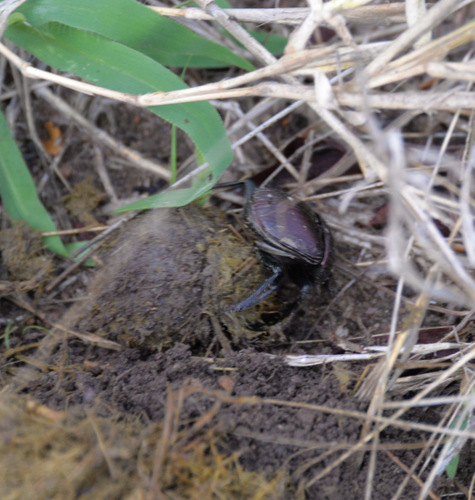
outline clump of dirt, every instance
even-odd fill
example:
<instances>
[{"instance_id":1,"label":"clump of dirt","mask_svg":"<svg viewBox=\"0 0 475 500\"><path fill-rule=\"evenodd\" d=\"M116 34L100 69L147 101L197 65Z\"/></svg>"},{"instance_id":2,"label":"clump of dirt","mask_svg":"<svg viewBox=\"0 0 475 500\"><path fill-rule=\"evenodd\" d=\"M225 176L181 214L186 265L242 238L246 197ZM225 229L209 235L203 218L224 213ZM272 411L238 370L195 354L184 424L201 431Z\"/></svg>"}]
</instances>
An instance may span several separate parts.
<instances>
[{"instance_id":1,"label":"clump of dirt","mask_svg":"<svg viewBox=\"0 0 475 500\"><path fill-rule=\"evenodd\" d=\"M65 197L64 198L65 207L71 215L82 223L88 225L96 223L95 219L92 213L105 199L105 193L97 188L94 184L91 177L87 177L86 179L76 184L70 194Z\"/></svg>"},{"instance_id":2,"label":"clump of dirt","mask_svg":"<svg viewBox=\"0 0 475 500\"><path fill-rule=\"evenodd\" d=\"M185 209L152 211L134 223L134 227L125 231L116 244L111 257L91 286L88 301L73 313L78 316L77 328L115 340L125 345L158 350L169 348L179 341L204 352L214 343L229 349L229 345L246 345L255 339L260 341L269 331L269 327L283 317L283 295L289 291L284 289L269 300L243 313L235 314L228 312L229 306L239 301L265 280L265 270L254 257L252 245L234 235L227 226L226 216L218 210L205 210L193 206Z\"/></svg>"},{"instance_id":3,"label":"clump of dirt","mask_svg":"<svg viewBox=\"0 0 475 500\"><path fill-rule=\"evenodd\" d=\"M23 222L14 222L10 228L0 231L0 249L2 261L2 267L7 271L9 279L13 281L27 281L31 280L36 281L38 285L46 279L54 270L52 254L46 252L43 246L40 232L34 231Z\"/></svg>"}]
</instances>

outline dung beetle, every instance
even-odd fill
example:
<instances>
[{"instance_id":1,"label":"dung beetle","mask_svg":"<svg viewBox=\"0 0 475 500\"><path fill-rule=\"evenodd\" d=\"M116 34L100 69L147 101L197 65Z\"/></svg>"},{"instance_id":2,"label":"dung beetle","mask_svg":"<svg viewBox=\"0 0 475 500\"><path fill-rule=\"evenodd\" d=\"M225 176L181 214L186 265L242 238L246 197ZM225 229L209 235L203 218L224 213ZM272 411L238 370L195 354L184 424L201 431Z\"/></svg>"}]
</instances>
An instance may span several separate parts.
<instances>
[{"instance_id":1,"label":"dung beetle","mask_svg":"<svg viewBox=\"0 0 475 500\"><path fill-rule=\"evenodd\" d=\"M285 274L300 287L299 299L313 284L324 283L328 281L333 258L332 251L333 243L330 231L323 219L306 203L291 196L280 190L266 187L257 188L250 180L218 184L214 186L214 190L244 184L246 202L243 213L243 223L254 238L263 264L271 273L270 277L245 299L229 308L233 312L239 312L250 308L266 298L280 286Z\"/></svg>"}]
</instances>

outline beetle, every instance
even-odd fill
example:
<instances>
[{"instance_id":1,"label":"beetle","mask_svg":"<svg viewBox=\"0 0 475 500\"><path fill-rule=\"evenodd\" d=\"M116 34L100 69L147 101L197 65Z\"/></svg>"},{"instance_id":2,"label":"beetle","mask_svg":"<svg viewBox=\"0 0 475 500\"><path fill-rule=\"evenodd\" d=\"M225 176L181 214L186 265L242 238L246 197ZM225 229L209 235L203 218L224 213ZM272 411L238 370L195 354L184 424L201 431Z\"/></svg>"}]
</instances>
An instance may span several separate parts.
<instances>
[{"instance_id":1,"label":"beetle","mask_svg":"<svg viewBox=\"0 0 475 500\"><path fill-rule=\"evenodd\" d=\"M333 240L329 229L322 217L313 210L308 203L299 200L275 188L257 187L250 180L245 180L214 185L214 190L244 184L246 201L243 212L243 223L253 237L262 262L271 274L262 284L245 299L229 308L230 312L241 312L254 306L266 298L273 292L278 289L286 275L300 287L299 299L313 284L322 284L328 281L333 260Z\"/></svg>"}]
</instances>

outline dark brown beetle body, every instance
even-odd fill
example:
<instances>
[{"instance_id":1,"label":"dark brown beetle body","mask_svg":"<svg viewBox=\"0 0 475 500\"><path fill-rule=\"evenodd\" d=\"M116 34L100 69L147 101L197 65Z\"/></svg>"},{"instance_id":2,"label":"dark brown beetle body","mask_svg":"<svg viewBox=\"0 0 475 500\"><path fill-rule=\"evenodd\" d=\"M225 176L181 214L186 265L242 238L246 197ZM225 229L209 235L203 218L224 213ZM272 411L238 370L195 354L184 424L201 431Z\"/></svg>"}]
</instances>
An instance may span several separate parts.
<instances>
[{"instance_id":1,"label":"dark brown beetle body","mask_svg":"<svg viewBox=\"0 0 475 500\"><path fill-rule=\"evenodd\" d=\"M256 245L262 250L270 254L294 261L299 259L313 266L325 266L330 256L330 234L322 219L304 203L276 189L261 188L254 191L246 205L244 215L246 225L257 237Z\"/></svg>"},{"instance_id":2,"label":"dark brown beetle body","mask_svg":"<svg viewBox=\"0 0 475 500\"><path fill-rule=\"evenodd\" d=\"M249 181L244 181L247 199L243 215L244 223L255 238L255 244L259 251L263 264L272 271L272 275L248 297L230 309L235 312L242 311L251 307L263 300L278 288L285 273L299 286L302 294L313 284L327 282L332 263L332 239L329 229L321 217L311 209L309 205L290 196L280 190L269 188L257 188ZM235 183L228 183L215 186L215 188L230 187L244 182L240 181Z\"/></svg>"}]
</instances>

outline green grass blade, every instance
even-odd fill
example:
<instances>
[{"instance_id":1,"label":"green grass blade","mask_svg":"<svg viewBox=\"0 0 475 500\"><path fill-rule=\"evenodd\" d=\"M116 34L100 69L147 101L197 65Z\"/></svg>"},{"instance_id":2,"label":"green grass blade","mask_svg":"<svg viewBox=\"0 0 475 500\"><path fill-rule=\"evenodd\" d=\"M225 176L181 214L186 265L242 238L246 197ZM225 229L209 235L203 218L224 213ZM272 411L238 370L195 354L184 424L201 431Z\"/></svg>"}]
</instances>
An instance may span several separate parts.
<instances>
[{"instance_id":1,"label":"green grass blade","mask_svg":"<svg viewBox=\"0 0 475 500\"><path fill-rule=\"evenodd\" d=\"M452 459L446 468L446 473L449 479L453 480L456 474L459 462L460 456L458 452ZM460 417L456 417L450 426L450 429L454 429L465 430L467 426L469 419L468 415L466 415L463 421L461 426L457 425L460 420ZM452 441L452 447L456 443L456 439ZM464 402L463 407L467 406ZM473 389L471 392L473 393Z\"/></svg>"},{"instance_id":2,"label":"green grass blade","mask_svg":"<svg viewBox=\"0 0 475 500\"><path fill-rule=\"evenodd\" d=\"M273 54L274 56L278 56L282 55L288 40L287 38L279 35L267 33L262 31L251 30L250 33L255 39L265 46L267 50Z\"/></svg>"},{"instance_id":3,"label":"green grass blade","mask_svg":"<svg viewBox=\"0 0 475 500\"><path fill-rule=\"evenodd\" d=\"M78 241L74 242L68 243L65 246L69 254L70 255L74 254L88 243L87 241ZM92 258L88 258L82 265L88 267L95 267L96 263ZM83 253L79 253L79 255L72 260L76 261L79 260L83 255Z\"/></svg>"},{"instance_id":4,"label":"green grass blade","mask_svg":"<svg viewBox=\"0 0 475 500\"><path fill-rule=\"evenodd\" d=\"M453 480L455 477L458 466L460 455L458 454L454 456L454 457L449 464L446 469L446 473L449 479Z\"/></svg>"},{"instance_id":5,"label":"green grass blade","mask_svg":"<svg viewBox=\"0 0 475 500\"><path fill-rule=\"evenodd\" d=\"M7 213L13 220L24 221L32 228L43 232L56 230L55 225L38 197L33 180L11 133L3 113L0 113L0 195ZM55 236L43 238L43 242L47 248L56 253L64 256L68 254L60 238Z\"/></svg>"},{"instance_id":6,"label":"green grass blade","mask_svg":"<svg viewBox=\"0 0 475 500\"><path fill-rule=\"evenodd\" d=\"M5 33L6 37L14 43L22 47L53 67L66 71L72 72L90 82L111 89L134 94L143 94L159 90L166 91L187 88L178 76L149 57L123 45L87 31L80 30L58 23L49 23L38 28L20 22L9 26ZM154 113L180 128L188 134L209 164L209 168L194 187L198 193L219 177L232 160L232 150L219 114L212 106L205 102L196 102L177 105L157 106L149 108ZM175 192L171 199L177 200Z\"/></svg>"},{"instance_id":7,"label":"green grass blade","mask_svg":"<svg viewBox=\"0 0 475 500\"><path fill-rule=\"evenodd\" d=\"M233 65L249 70L253 70L253 65L227 48L205 39L178 23L149 9L142 4L134 0L29 0L15 11L24 15L31 26L38 28L50 22L56 22L99 35L127 46L148 56L166 66L175 67L221 67Z\"/></svg>"},{"instance_id":8,"label":"green grass blade","mask_svg":"<svg viewBox=\"0 0 475 500\"><path fill-rule=\"evenodd\" d=\"M213 184L208 182L201 185L199 190L195 185L191 188L172 190L157 194L137 201L129 204L113 212L115 213L119 213L127 211L149 209L154 208L175 207L185 205L208 193L210 190Z\"/></svg>"}]
</instances>

